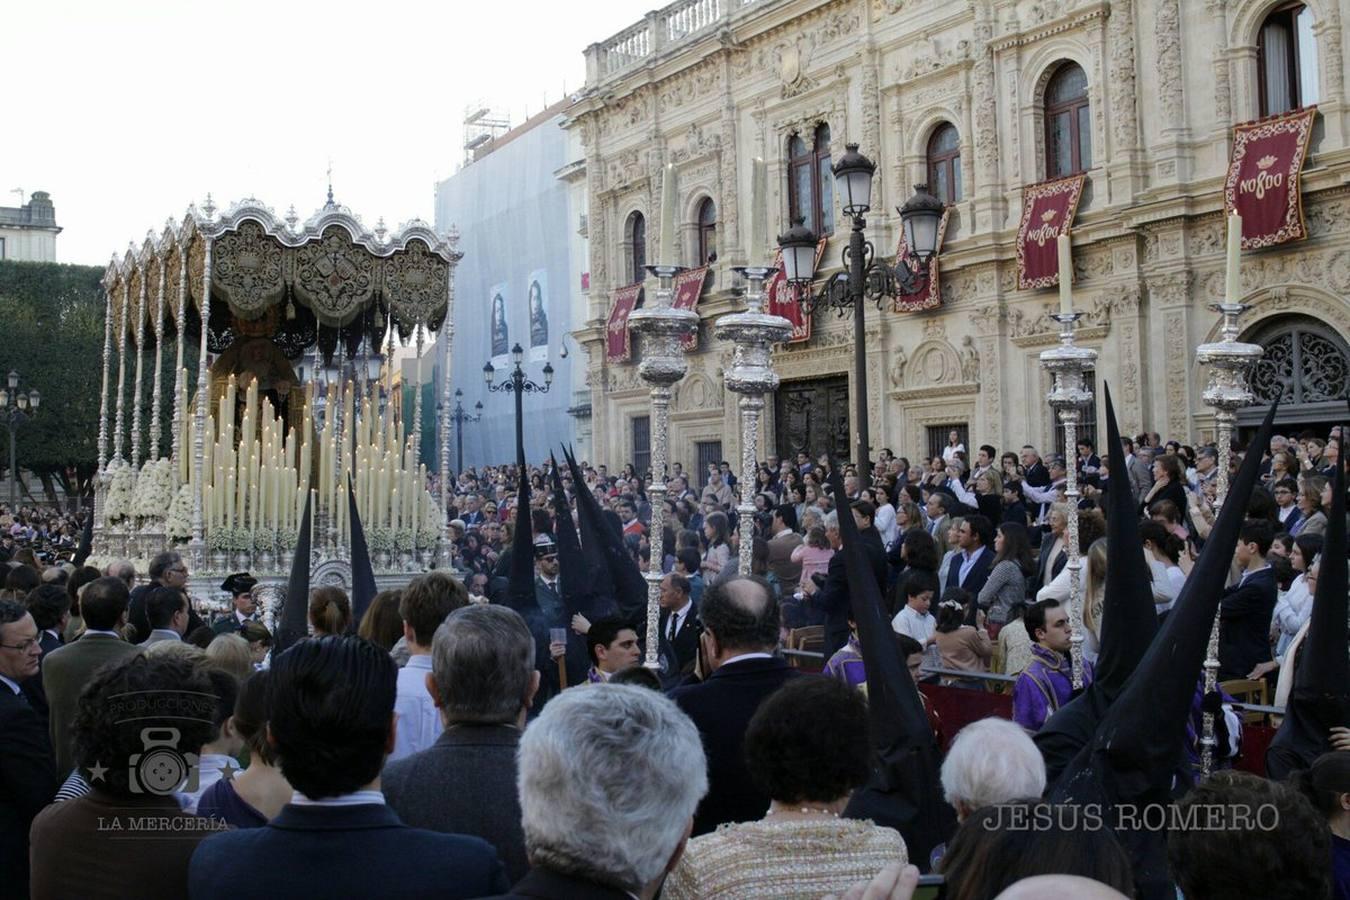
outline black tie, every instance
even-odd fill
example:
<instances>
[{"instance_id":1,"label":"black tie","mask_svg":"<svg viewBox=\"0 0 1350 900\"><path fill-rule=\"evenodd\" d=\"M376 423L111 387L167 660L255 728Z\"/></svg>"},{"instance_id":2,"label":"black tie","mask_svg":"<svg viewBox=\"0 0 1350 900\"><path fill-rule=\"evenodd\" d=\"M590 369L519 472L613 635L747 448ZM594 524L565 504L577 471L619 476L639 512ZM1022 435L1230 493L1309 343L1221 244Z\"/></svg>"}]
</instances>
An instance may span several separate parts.
<instances>
[{"instance_id":1,"label":"black tie","mask_svg":"<svg viewBox=\"0 0 1350 900\"><path fill-rule=\"evenodd\" d=\"M673 642L678 629L678 613L672 613L670 619L670 625L668 639Z\"/></svg>"}]
</instances>

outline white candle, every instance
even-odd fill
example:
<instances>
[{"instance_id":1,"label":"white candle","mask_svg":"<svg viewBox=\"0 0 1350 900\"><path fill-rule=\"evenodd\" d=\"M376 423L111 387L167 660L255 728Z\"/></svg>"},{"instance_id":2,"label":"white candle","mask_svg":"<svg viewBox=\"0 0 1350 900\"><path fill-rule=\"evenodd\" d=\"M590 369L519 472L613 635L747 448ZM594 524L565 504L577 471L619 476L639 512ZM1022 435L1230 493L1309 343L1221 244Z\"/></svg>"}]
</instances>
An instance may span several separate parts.
<instances>
[{"instance_id":1,"label":"white candle","mask_svg":"<svg viewBox=\"0 0 1350 900\"><path fill-rule=\"evenodd\" d=\"M676 252L676 219L677 189L674 164L667 164L664 169L662 189L660 245L657 262L662 265L678 265L680 261Z\"/></svg>"},{"instance_id":2,"label":"white candle","mask_svg":"<svg viewBox=\"0 0 1350 900\"><path fill-rule=\"evenodd\" d=\"M1225 291L1225 303L1239 303L1241 296L1240 261L1242 225L1242 217L1235 211L1228 216L1227 250L1227 261Z\"/></svg>"},{"instance_id":3,"label":"white candle","mask_svg":"<svg viewBox=\"0 0 1350 900\"><path fill-rule=\"evenodd\" d=\"M1061 314L1067 315L1072 314L1072 269L1070 236L1067 230L1058 236L1058 258L1060 309Z\"/></svg>"},{"instance_id":4,"label":"white candle","mask_svg":"<svg viewBox=\"0 0 1350 900\"><path fill-rule=\"evenodd\" d=\"M765 161L757 157L752 160L750 208L750 227L747 250L747 265L752 266L764 266L767 239L767 169Z\"/></svg>"}]
</instances>

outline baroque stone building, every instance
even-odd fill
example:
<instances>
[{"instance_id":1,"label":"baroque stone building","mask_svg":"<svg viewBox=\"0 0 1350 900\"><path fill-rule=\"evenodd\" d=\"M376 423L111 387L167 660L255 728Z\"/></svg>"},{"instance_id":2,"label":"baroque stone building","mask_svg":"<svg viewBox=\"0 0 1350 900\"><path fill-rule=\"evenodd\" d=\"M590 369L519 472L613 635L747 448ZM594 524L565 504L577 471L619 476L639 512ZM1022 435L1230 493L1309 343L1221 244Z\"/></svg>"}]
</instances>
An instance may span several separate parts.
<instances>
[{"instance_id":1,"label":"baroque stone building","mask_svg":"<svg viewBox=\"0 0 1350 900\"><path fill-rule=\"evenodd\" d=\"M680 264L697 265L715 248L711 285L700 301L700 343L673 401L670 457L688 467L712 459L737 459L739 424L734 398L720 388L731 349L711 337L716 317L743 308L733 266L746 261L752 159L767 160L770 231L786 230L790 210L833 232L820 268L835 271L848 233L824 170L851 140L878 164L867 234L883 257L895 254L899 206L919 183L929 183L954 206L940 258L942 306L919 314L868 309L866 329L871 445L913 458L929 454L953 426L1000 449L1051 444L1055 429L1037 354L1052 343L1054 290L1018 290L1015 246L1024 186L1079 170L1087 177L1073 232L1075 306L1085 312L1080 339L1100 352L1095 384L1110 381L1124 428L1195 441L1213 429L1193 348L1217 336L1217 316L1207 308L1224 289L1224 184L1234 124L1315 101L1318 112L1301 185L1308 238L1243 255L1244 338L1267 345L1257 396L1285 396L1288 421L1325 422L1350 368L1350 153L1343 36L1350 0L1025 0L681 0L587 49L587 85L565 120L578 160L566 169L584 225L579 238L589 257L586 326L574 333L587 354L590 431L599 462L645 461L648 396L634 362L607 362L604 329L615 289L636 280L658 246L662 165L677 169ZM766 409L767 452L849 450L852 320L817 313L811 341L775 351L783 385Z\"/></svg>"}]
</instances>

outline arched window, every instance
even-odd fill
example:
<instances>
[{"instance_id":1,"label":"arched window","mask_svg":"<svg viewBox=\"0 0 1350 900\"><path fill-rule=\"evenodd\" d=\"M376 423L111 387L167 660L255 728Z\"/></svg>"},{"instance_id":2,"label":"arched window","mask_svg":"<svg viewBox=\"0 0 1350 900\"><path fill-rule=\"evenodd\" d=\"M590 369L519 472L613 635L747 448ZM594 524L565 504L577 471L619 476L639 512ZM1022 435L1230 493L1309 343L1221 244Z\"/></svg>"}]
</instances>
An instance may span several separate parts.
<instances>
[{"instance_id":1,"label":"arched window","mask_svg":"<svg viewBox=\"0 0 1350 900\"><path fill-rule=\"evenodd\" d=\"M1045 94L1045 113L1047 177L1053 178L1084 172L1092 167L1090 113L1087 78L1081 67L1071 62L1061 66L1048 83Z\"/></svg>"},{"instance_id":2,"label":"arched window","mask_svg":"<svg viewBox=\"0 0 1350 900\"><path fill-rule=\"evenodd\" d=\"M1258 71L1260 94L1260 112L1262 116L1272 115L1318 102L1317 49L1312 30L1313 23L1311 13L1304 4L1295 2L1280 5L1265 18L1258 35Z\"/></svg>"},{"instance_id":3,"label":"arched window","mask_svg":"<svg viewBox=\"0 0 1350 900\"><path fill-rule=\"evenodd\" d=\"M701 203L698 210L698 257L700 265L706 265L715 260L716 254L716 207L714 201L710 198L705 198Z\"/></svg>"},{"instance_id":4,"label":"arched window","mask_svg":"<svg viewBox=\"0 0 1350 900\"><path fill-rule=\"evenodd\" d=\"M951 123L943 123L935 129L930 137L927 148L928 174L929 191L937 198L948 204L954 203L961 198L962 190L959 134Z\"/></svg>"},{"instance_id":5,"label":"arched window","mask_svg":"<svg viewBox=\"0 0 1350 900\"><path fill-rule=\"evenodd\" d=\"M629 283L645 280L646 275L645 218L640 212L635 212L630 215L627 225L625 238L627 263L629 267Z\"/></svg>"},{"instance_id":6,"label":"arched window","mask_svg":"<svg viewBox=\"0 0 1350 900\"><path fill-rule=\"evenodd\" d=\"M830 132L828 125L817 125L809 147L802 135L792 135L788 145L788 178L789 214L792 219L801 218L809 228L821 235L833 233L833 176L831 171Z\"/></svg>"},{"instance_id":7,"label":"arched window","mask_svg":"<svg viewBox=\"0 0 1350 900\"><path fill-rule=\"evenodd\" d=\"M1263 346L1265 352L1252 369L1249 382L1256 404L1268 405L1279 399L1283 407L1322 403L1340 404L1340 412L1345 411L1342 399L1350 388L1350 349L1334 331L1310 317L1282 317L1249 339Z\"/></svg>"}]
</instances>

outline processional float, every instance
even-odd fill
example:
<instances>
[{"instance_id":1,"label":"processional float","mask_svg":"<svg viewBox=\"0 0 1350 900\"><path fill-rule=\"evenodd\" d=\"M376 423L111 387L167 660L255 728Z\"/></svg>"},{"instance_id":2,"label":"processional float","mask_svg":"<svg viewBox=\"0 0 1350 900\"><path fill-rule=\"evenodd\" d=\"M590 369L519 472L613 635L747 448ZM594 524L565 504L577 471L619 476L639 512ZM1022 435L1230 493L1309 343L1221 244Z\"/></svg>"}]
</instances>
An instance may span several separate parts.
<instances>
[{"instance_id":1,"label":"processional float","mask_svg":"<svg viewBox=\"0 0 1350 900\"><path fill-rule=\"evenodd\" d=\"M415 572L437 560L448 565L449 432L444 417L451 404L448 366L441 374L439 438L440 498L427 490L427 466L418 459L421 430L420 390L408 432L396 407L392 361L394 339L414 344L419 367L426 335L451 324L454 270L461 257L455 232L443 237L417 219L389 234L382 221L371 231L330 193L326 204L302 224L292 208L283 219L254 199L244 200L218 216L210 198L109 264L103 280L107 298L98 444L99 472L93 545L95 557L127 557L142 561L165 549L181 549L201 575L248 569L261 578L282 577L289 571L306 502L311 501L313 562L345 560L351 525L346 493L349 477L379 574ZM173 385L162 376L167 341L174 345ZM171 409L169 454L160 452L166 401ZM196 349L195 380L184 366L187 347ZM143 376L152 371L147 424ZM314 374L302 382L295 372L297 362Z\"/></svg>"}]
</instances>

